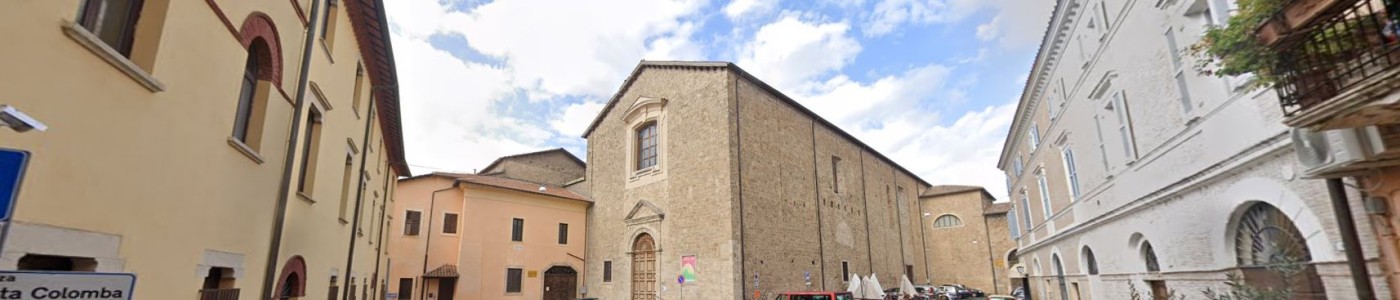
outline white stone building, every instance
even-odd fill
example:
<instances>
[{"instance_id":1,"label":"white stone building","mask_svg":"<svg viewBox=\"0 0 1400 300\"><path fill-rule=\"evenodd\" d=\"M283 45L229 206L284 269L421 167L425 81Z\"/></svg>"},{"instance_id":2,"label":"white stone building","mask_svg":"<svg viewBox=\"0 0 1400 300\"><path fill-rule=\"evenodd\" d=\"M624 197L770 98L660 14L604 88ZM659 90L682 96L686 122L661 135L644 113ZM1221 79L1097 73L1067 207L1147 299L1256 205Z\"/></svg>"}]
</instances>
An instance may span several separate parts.
<instances>
[{"instance_id":1,"label":"white stone building","mask_svg":"<svg viewBox=\"0 0 1400 300\"><path fill-rule=\"evenodd\" d=\"M1184 50L1198 39L1205 26L1224 23L1235 8L1231 0L1059 0L1026 84L998 165L1007 175L1018 247L1017 256L1036 299L1128 299L1132 290L1162 298L1168 291L1198 299L1206 288L1223 289L1229 273L1243 274L1248 282L1281 282L1266 278L1282 256L1307 261L1309 266L1291 284L1300 292L1337 299L1356 298L1341 243L1342 237L1323 181L1302 179L1273 91L1241 89L1248 78L1220 78L1201 75L1192 68L1196 61ZM1379 274L1375 242L1368 222L1359 222L1357 230L1372 274ZM1358 200L1350 202L1356 218L1365 219ZM1385 284L1380 276L1371 277L1378 288Z\"/></svg>"}]
</instances>

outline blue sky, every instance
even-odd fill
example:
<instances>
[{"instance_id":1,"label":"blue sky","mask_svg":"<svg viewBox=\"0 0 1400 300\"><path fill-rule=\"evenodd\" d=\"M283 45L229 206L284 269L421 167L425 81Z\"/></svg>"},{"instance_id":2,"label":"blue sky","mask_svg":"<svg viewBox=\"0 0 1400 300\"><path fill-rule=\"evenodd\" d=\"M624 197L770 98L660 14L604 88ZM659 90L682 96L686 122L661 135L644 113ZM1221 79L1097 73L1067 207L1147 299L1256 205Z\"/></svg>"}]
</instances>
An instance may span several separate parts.
<instances>
[{"instance_id":1,"label":"blue sky","mask_svg":"<svg viewBox=\"0 0 1400 300\"><path fill-rule=\"evenodd\" d=\"M580 134L639 60L709 60L734 62L932 183L983 185L1000 198L1006 194L1004 178L994 166L1018 97L1054 2L1050 0L715 0L512 0L482 1L386 0L398 65L407 155L415 173L438 171L471 172L504 155L561 147L583 157L585 144Z\"/></svg>"}]
</instances>

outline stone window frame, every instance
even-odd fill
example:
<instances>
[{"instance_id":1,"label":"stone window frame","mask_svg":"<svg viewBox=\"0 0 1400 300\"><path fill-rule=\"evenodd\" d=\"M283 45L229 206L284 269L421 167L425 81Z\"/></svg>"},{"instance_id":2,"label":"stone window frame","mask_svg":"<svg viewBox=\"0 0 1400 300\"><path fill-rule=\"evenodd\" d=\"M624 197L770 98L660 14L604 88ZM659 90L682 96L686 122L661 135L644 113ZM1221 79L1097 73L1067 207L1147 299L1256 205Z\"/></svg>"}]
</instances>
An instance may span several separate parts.
<instances>
[{"instance_id":1,"label":"stone window frame","mask_svg":"<svg viewBox=\"0 0 1400 300\"><path fill-rule=\"evenodd\" d=\"M949 213L945 213L935 218L933 225L933 229L946 229L957 228L967 226L963 221L962 223L962 218L955 214ZM956 222L953 224L949 224L941 226L939 225L939 221L944 219L946 217L951 217L952 222Z\"/></svg>"},{"instance_id":2,"label":"stone window frame","mask_svg":"<svg viewBox=\"0 0 1400 300\"><path fill-rule=\"evenodd\" d=\"M666 178L666 163L668 162L667 145L669 138L667 127L667 119L666 105L670 101L664 98L649 97L641 96L634 103L622 116L627 129L625 150L627 164L625 169L628 188L660 180ZM637 131L654 122L656 129L656 164L648 168L638 169L638 154L639 141L636 135Z\"/></svg>"}]
</instances>

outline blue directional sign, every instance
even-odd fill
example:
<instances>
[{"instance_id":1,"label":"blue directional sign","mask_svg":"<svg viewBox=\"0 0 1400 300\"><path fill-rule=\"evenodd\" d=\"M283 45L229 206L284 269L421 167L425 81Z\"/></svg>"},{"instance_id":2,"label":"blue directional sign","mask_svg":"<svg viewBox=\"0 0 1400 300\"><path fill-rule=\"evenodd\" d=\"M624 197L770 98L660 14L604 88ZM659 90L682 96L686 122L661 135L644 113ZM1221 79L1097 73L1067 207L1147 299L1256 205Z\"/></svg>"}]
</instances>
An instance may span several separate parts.
<instances>
[{"instance_id":1,"label":"blue directional sign","mask_svg":"<svg viewBox=\"0 0 1400 300\"><path fill-rule=\"evenodd\" d=\"M27 165L28 159L30 155L28 151L4 148L0 148L0 198L0 217L0 221L9 221L13 213L14 206Z\"/></svg>"}]
</instances>

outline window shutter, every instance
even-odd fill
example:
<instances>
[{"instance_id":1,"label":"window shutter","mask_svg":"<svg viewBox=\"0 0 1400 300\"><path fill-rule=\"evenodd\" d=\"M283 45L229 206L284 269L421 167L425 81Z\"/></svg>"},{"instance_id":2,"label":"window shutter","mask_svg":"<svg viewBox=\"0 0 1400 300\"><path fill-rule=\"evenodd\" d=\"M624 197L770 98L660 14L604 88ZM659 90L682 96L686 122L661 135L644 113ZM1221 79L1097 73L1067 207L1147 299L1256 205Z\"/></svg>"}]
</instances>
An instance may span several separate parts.
<instances>
[{"instance_id":1,"label":"window shutter","mask_svg":"<svg viewBox=\"0 0 1400 300\"><path fill-rule=\"evenodd\" d=\"M568 244L568 224L560 223L558 233L558 244L564 245Z\"/></svg>"},{"instance_id":2,"label":"window shutter","mask_svg":"<svg viewBox=\"0 0 1400 300\"><path fill-rule=\"evenodd\" d=\"M448 234L456 234L458 225L458 214L452 213L446 213L444 217L443 233Z\"/></svg>"},{"instance_id":3,"label":"window shutter","mask_svg":"<svg viewBox=\"0 0 1400 300\"><path fill-rule=\"evenodd\" d=\"M421 220L421 212L415 211L407 211L405 219L405 230L404 235L411 236L415 236L419 234L419 228Z\"/></svg>"}]
</instances>

